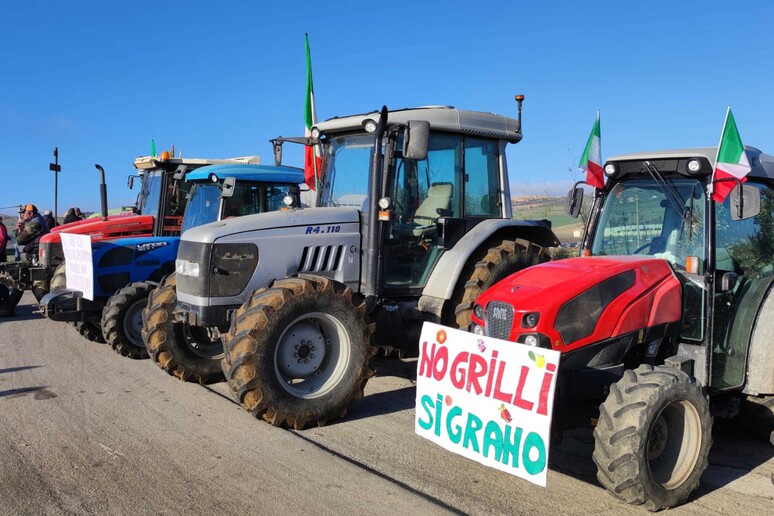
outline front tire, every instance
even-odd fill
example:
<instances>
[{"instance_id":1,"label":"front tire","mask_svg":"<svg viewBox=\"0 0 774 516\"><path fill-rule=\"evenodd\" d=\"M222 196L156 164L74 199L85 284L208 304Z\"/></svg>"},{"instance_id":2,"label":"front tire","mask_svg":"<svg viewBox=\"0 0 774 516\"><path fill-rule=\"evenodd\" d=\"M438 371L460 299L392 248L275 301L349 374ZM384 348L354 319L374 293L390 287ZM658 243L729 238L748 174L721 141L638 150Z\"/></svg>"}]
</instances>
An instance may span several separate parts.
<instances>
[{"instance_id":1,"label":"front tire","mask_svg":"<svg viewBox=\"0 0 774 516\"><path fill-rule=\"evenodd\" d=\"M80 335L86 339L93 342L104 344L105 342L103 335L102 329L98 323L94 321L87 321L83 322L78 322L72 323Z\"/></svg>"},{"instance_id":2,"label":"front tire","mask_svg":"<svg viewBox=\"0 0 774 516\"><path fill-rule=\"evenodd\" d=\"M463 270L452 298L452 304L455 308L454 313L454 322L459 329L467 330L472 322L471 317L475 301L485 290L506 277L525 268L550 260L543 248L531 242L524 240L509 241L505 240L495 247L488 249L484 256L472 256L470 262Z\"/></svg>"},{"instance_id":3,"label":"front tire","mask_svg":"<svg viewBox=\"0 0 774 516\"><path fill-rule=\"evenodd\" d=\"M156 286L148 282L135 282L121 289L111 296L103 310L101 323L105 341L120 355L134 359L148 358L148 353L142 338L142 313L148 301L148 296Z\"/></svg>"},{"instance_id":4,"label":"front tire","mask_svg":"<svg viewBox=\"0 0 774 516\"><path fill-rule=\"evenodd\" d=\"M651 511L677 506L685 502L699 484L700 478L708 463L708 456L712 441L711 433L712 421L707 396L693 378L682 371L664 366L642 365L635 370L627 370L621 380L611 386L609 397L600 407L600 418L594 432L595 440L594 461L598 468L597 478L612 494L626 503L643 506Z\"/></svg>"},{"instance_id":5,"label":"front tire","mask_svg":"<svg viewBox=\"0 0 774 516\"><path fill-rule=\"evenodd\" d=\"M206 384L223 381L223 372L221 366L223 355L223 348L219 338L213 338L208 328L196 327L175 320L173 313L176 306L176 275L172 274L167 276L158 288L151 294L143 314L143 340L152 359L158 366L169 374L182 380Z\"/></svg>"},{"instance_id":6,"label":"front tire","mask_svg":"<svg viewBox=\"0 0 774 516\"><path fill-rule=\"evenodd\" d=\"M274 281L269 288L256 292L235 314L231 328L224 340L225 355L223 368L227 381L241 404L256 417L262 418L275 426L288 426L299 430L310 424L324 425L328 420L343 417L350 403L362 397L365 384L372 373L369 363L375 351L371 344L374 326L366 321L365 302L346 285L324 278L304 275L299 277Z\"/></svg>"}]
</instances>

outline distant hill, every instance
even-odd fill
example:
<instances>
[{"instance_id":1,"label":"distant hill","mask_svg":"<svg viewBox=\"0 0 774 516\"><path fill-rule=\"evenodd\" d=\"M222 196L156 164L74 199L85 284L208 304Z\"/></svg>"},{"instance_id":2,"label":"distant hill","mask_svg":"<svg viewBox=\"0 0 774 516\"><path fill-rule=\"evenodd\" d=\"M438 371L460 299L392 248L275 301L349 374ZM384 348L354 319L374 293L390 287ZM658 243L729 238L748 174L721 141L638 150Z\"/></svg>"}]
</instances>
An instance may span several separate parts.
<instances>
[{"instance_id":1,"label":"distant hill","mask_svg":"<svg viewBox=\"0 0 774 516\"><path fill-rule=\"evenodd\" d=\"M549 219L552 224L552 229L562 243L578 242L583 228L583 217L574 218L566 214L566 197L531 196L512 197L512 210L514 218L532 220ZM584 200L583 206L585 215L591 204L591 199L588 195Z\"/></svg>"}]
</instances>

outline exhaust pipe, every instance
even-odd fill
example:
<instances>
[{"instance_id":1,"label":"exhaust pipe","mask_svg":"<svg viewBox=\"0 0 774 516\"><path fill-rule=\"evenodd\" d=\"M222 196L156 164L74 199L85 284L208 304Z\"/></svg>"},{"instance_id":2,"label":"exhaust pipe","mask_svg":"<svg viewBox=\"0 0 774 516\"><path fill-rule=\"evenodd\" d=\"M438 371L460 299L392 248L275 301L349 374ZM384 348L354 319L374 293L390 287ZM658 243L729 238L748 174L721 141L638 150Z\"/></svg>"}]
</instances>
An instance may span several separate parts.
<instances>
[{"instance_id":1,"label":"exhaust pipe","mask_svg":"<svg viewBox=\"0 0 774 516\"><path fill-rule=\"evenodd\" d=\"M108 221L107 198L107 192L105 180L105 173L103 168L100 164L95 164L95 166L100 172L101 178L100 187L101 209L103 220Z\"/></svg>"}]
</instances>

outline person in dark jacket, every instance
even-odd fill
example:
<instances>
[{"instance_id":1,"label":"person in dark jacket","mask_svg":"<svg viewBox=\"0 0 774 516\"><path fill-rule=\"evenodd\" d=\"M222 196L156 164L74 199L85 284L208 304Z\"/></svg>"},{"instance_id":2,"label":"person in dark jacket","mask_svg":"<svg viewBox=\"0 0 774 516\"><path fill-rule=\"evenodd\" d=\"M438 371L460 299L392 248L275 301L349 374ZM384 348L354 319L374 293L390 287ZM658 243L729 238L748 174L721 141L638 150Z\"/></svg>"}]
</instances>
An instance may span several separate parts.
<instances>
[{"instance_id":1,"label":"person in dark jacket","mask_svg":"<svg viewBox=\"0 0 774 516\"><path fill-rule=\"evenodd\" d=\"M53 215L51 210L45 210L43 216L43 217L47 224L49 229L50 230L57 226L58 225Z\"/></svg>"},{"instance_id":2,"label":"person in dark jacket","mask_svg":"<svg viewBox=\"0 0 774 516\"><path fill-rule=\"evenodd\" d=\"M37 261L40 237L49 233L49 228L44 218L38 211L36 206L31 204L27 204L23 214L24 220L17 223L18 234L16 240L18 244L24 245L23 250L28 261Z\"/></svg>"},{"instance_id":3,"label":"person in dark jacket","mask_svg":"<svg viewBox=\"0 0 774 516\"><path fill-rule=\"evenodd\" d=\"M63 220L63 224L67 224L81 220L84 218L79 208L77 207L73 207L68 209Z\"/></svg>"}]
</instances>

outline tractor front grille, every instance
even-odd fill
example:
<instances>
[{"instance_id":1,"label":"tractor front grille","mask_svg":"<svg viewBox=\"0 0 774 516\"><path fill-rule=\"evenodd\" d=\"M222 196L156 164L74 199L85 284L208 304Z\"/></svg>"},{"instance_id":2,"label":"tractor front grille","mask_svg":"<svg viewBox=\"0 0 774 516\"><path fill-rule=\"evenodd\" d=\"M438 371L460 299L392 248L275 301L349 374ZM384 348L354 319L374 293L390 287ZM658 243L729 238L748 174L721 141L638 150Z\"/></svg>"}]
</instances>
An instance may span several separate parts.
<instances>
[{"instance_id":1,"label":"tractor front grille","mask_svg":"<svg viewBox=\"0 0 774 516\"><path fill-rule=\"evenodd\" d=\"M513 307L509 304L500 302L492 301L487 304L485 312L485 316L486 334L491 337L508 340L510 336L513 323L514 315Z\"/></svg>"}]
</instances>

